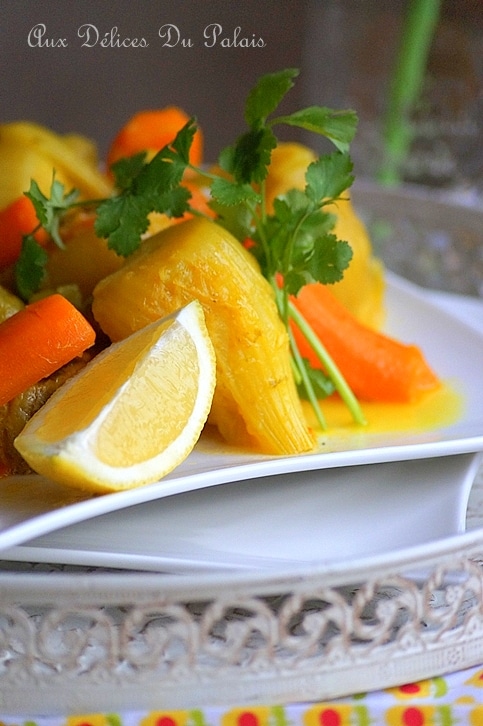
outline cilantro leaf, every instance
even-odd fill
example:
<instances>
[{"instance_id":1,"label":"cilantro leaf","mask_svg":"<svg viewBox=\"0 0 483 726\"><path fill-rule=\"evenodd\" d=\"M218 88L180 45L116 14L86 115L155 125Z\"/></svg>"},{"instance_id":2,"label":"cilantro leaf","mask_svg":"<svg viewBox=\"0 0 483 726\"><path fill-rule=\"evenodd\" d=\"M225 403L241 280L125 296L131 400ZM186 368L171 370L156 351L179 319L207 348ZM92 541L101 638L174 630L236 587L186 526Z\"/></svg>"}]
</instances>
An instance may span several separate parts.
<instances>
[{"instance_id":1,"label":"cilantro leaf","mask_svg":"<svg viewBox=\"0 0 483 726\"><path fill-rule=\"evenodd\" d=\"M335 387L332 381L322 370L313 368L308 360L304 358L303 361L305 365L306 372L312 385L313 391L318 400L323 399L331 395L335 392ZM297 387L300 399L308 400L307 390L305 386L300 383Z\"/></svg>"},{"instance_id":2,"label":"cilantro leaf","mask_svg":"<svg viewBox=\"0 0 483 726\"><path fill-rule=\"evenodd\" d=\"M117 189L123 191L129 189L137 176L141 171L145 164L147 154L143 151L126 158L122 158L113 163L111 167Z\"/></svg>"},{"instance_id":3,"label":"cilantro leaf","mask_svg":"<svg viewBox=\"0 0 483 726\"><path fill-rule=\"evenodd\" d=\"M191 192L186 186L179 186L159 194L156 199L152 200L151 206L153 211L165 214L171 218L180 218L190 209L189 204L191 197Z\"/></svg>"},{"instance_id":4,"label":"cilantro leaf","mask_svg":"<svg viewBox=\"0 0 483 726\"><path fill-rule=\"evenodd\" d=\"M127 192L103 201L98 206L96 219L94 225L96 234L101 237L107 238L109 248L122 256L129 256L138 248L142 237L149 227L149 216L151 212L158 212L163 213L170 217L181 217L189 208L190 191L185 187L180 186L152 195L131 193Z\"/></svg>"},{"instance_id":5,"label":"cilantro leaf","mask_svg":"<svg viewBox=\"0 0 483 726\"><path fill-rule=\"evenodd\" d=\"M343 152L347 152L350 144L355 136L358 120L357 115L352 110L336 111L325 107L314 106L297 111L291 114L278 117L272 120L272 125L283 123L291 126L295 126L324 136L331 140L338 149Z\"/></svg>"},{"instance_id":6,"label":"cilantro leaf","mask_svg":"<svg viewBox=\"0 0 483 726\"><path fill-rule=\"evenodd\" d=\"M212 198L220 205L225 206L232 206L247 203L251 204L260 202L261 198L259 194L254 189L250 184L239 184L235 183L230 180L220 177L212 182L211 189Z\"/></svg>"},{"instance_id":7,"label":"cilantro leaf","mask_svg":"<svg viewBox=\"0 0 483 726\"><path fill-rule=\"evenodd\" d=\"M214 197L209 204L210 208L217 214L217 223L229 231L239 240L244 241L252 238L254 231L252 213L245 203L231 205L219 203ZM254 247L256 243L252 240Z\"/></svg>"},{"instance_id":8,"label":"cilantro leaf","mask_svg":"<svg viewBox=\"0 0 483 726\"><path fill-rule=\"evenodd\" d=\"M305 250L301 249L303 245L300 234L305 221L311 213L313 208L310 202L301 190L289 190L285 196L274 200L274 212L266 217L265 224L265 238L269 240L268 249L269 260L266 265L271 277L279 271L284 277L295 267L301 266L297 263L297 256L303 257Z\"/></svg>"},{"instance_id":9,"label":"cilantro leaf","mask_svg":"<svg viewBox=\"0 0 483 726\"><path fill-rule=\"evenodd\" d=\"M44 226L48 224L48 206L49 200L41 191L36 181L32 179L30 183L30 188L25 194L31 201L35 209L36 215L42 225Z\"/></svg>"},{"instance_id":10,"label":"cilantro leaf","mask_svg":"<svg viewBox=\"0 0 483 726\"><path fill-rule=\"evenodd\" d=\"M306 270L314 280L325 284L332 284L341 280L345 270L348 266L353 256L352 249L346 241L339 240L335 235L328 233L323 238L318 240L314 247L312 254L307 261Z\"/></svg>"},{"instance_id":11,"label":"cilantro leaf","mask_svg":"<svg viewBox=\"0 0 483 726\"><path fill-rule=\"evenodd\" d=\"M223 158L226 170L233 174L236 180L241 184L260 183L266 178L271 158L271 152L277 145L277 140L270 128L259 128L250 130L239 137L231 150L226 152Z\"/></svg>"},{"instance_id":12,"label":"cilantro leaf","mask_svg":"<svg viewBox=\"0 0 483 726\"><path fill-rule=\"evenodd\" d=\"M190 118L188 121L177 134L171 146L176 155L185 166L188 166L190 162L189 157L190 151L197 128L197 124L195 118Z\"/></svg>"},{"instance_id":13,"label":"cilantro leaf","mask_svg":"<svg viewBox=\"0 0 483 726\"><path fill-rule=\"evenodd\" d=\"M272 261L259 260L263 269L272 275L279 271L284 277L284 295L296 295L304 285L314 282L320 282L324 284L333 284L341 279L352 258L352 249L348 243L340 240L327 229L333 223L329 221L330 215L315 211L305 216L299 215L298 222L291 223L291 236L287 237L287 227L284 223L284 217L272 219L268 228L270 236L270 251L274 256Z\"/></svg>"},{"instance_id":14,"label":"cilantro leaf","mask_svg":"<svg viewBox=\"0 0 483 726\"><path fill-rule=\"evenodd\" d=\"M245 119L248 125L252 127L257 127L263 124L268 116L277 108L281 101L294 84L292 79L296 77L299 73L298 69L290 68L279 72L268 74L260 77L254 88L248 94L245 106Z\"/></svg>"},{"instance_id":15,"label":"cilantro leaf","mask_svg":"<svg viewBox=\"0 0 483 726\"><path fill-rule=\"evenodd\" d=\"M23 239L20 255L15 264L15 280L18 292L23 300L28 301L32 295L38 291L45 275L45 269L48 259L48 254L38 243L32 235L26 235Z\"/></svg>"},{"instance_id":16,"label":"cilantro leaf","mask_svg":"<svg viewBox=\"0 0 483 726\"><path fill-rule=\"evenodd\" d=\"M95 222L95 231L98 236L107 238L109 248L115 250L120 256L127 256L133 253L138 247L140 238L148 230L148 223L149 206L132 195L123 194L102 202L97 209L97 214Z\"/></svg>"},{"instance_id":17,"label":"cilantro leaf","mask_svg":"<svg viewBox=\"0 0 483 726\"><path fill-rule=\"evenodd\" d=\"M154 156L149 163L146 163L139 172L137 176L133 181L130 188L130 192L140 197L145 196L155 200L157 194L162 194L177 187L181 183L186 168L186 164L178 155L173 155L171 151L165 147Z\"/></svg>"},{"instance_id":18,"label":"cilantro leaf","mask_svg":"<svg viewBox=\"0 0 483 726\"><path fill-rule=\"evenodd\" d=\"M55 179L55 170L50 189L50 197L44 194L35 180L31 180L29 189L25 194L31 201L40 224L50 235L52 239L59 248L64 249L64 244L59 232L60 224L66 212L76 203L79 193L75 189L67 193L62 183ZM45 276L45 270L48 259L48 254L36 241L32 233L23 237L22 245L19 257L15 265L15 277L18 293L24 300L28 300L32 295L38 291Z\"/></svg>"},{"instance_id":19,"label":"cilantro leaf","mask_svg":"<svg viewBox=\"0 0 483 726\"><path fill-rule=\"evenodd\" d=\"M353 164L348 154L337 152L332 154L320 157L309 165L306 172L306 187L305 191L308 198L312 200L315 204L321 205L325 202L339 198L345 190L352 185L354 178L352 174Z\"/></svg>"},{"instance_id":20,"label":"cilantro leaf","mask_svg":"<svg viewBox=\"0 0 483 726\"><path fill-rule=\"evenodd\" d=\"M218 157L218 162L220 169L226 172L231 175L233 174L234 164L234 159L235 147L233 144L222 149Z\"/></svg>"},{"instance_id":21,"label":"cilantro leaf","mask_svg":"<svg viewBox=\"0 0 483 726\"><path fill-rule=\"evenodd\" d=\"M31 180L30 187L25 194L33 203L37 217L44 228L50 235L59 248L63 248L64 245L59 232L59 227L61 219L64 213L77 201L79 194L78 190L74 189L68 193L65 193L63 184L55 179L55 171L50 189L50 196L48 197L43 194L35 180Z\"/></svg>"},{"instance_id":22,"label":"cilantro leaf","mask_svg":"<svg viewBox=\"0 0 483 726\"><path fill-rule=\"evenodd\" d=\"M189 201L191 194L188 188L182 185L183 176L189 163L189 152L196 128L191 119L177 134L172 144L164 147L147 163L145 153L135 155L129 159L122 160L113 165L116 181L122 187L119 194L103 201L98 205L95 226L96 234L108 239L108 247L122 256L130 256L138 247L142 237L149 227L149 213L154 212L163 213L170 217L180 217L189 210Z\"/></svg>"}]
</instances>

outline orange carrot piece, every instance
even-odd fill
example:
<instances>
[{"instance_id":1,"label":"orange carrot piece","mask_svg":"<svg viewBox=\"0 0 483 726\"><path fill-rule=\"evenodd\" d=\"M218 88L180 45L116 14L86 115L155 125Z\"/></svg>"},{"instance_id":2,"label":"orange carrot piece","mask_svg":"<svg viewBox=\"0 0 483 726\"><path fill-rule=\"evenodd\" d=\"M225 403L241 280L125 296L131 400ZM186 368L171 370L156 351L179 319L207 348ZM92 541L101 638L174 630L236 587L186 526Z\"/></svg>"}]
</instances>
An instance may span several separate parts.
<instances>
[{"instance_id":1,"label":"orange carrot piece","mask_svg":"<svg viewBox=\"0 0 483 726\"><path fill-rule=\"evenodd\" d=\"M189 116L182 110L174 106L170 106L161 109L141 111L135 114L118 133L114 139L108 152L107 158L108 168L118 159L131 156L142 151L151 152L156 152L173 141L176 135L189 120ZM203 153L203 138L201 130L197 128L190 151L190 162L197 167L201 164Z\"/></svg>"},{"instance_id":2,"label":"orange carrot piece","mask_svg":"<svg viewBox=\"0 0 483 726\"><path fill-rule=\"evenodd\" d=\"M95 331L82 314L63 296L56 293L40 299L30 304L0 324L0 405L3 405L35 383L51 374L93 345L95 341Z\"/></svg>"},{"instance_id":3,"label":"orange carrot piece","mask_svg":"<svg viewBox=\"0 0 483 726\"><path fill-rule=\"evenodd\" d=\"M409 402L416 399L422 394L439 386L439 380L427 363L420 349L414 345L407 345L370 328L359 322L335 297L327 287L319 283L313 283L302 288L297 297L291 298L292 302L308 322L331 356L357 398L367 401L396 402ZM294 335L302 355L310 361L313 367L322 367L296 326L292 325Z\"/></svg>"},{"instance_id":4,"label":"orange carrot piece","mask_svg":"<svg viewBox=\"0 0 483 726\"><path fill-rule=\"evenodd\" d=\"M21 251L22 241L23 236L31 233L38 227L39 223L32 201L23 194L0 211L0 269L3 269L15 263ZM48 240L48 236L44 229L39 229L35 234L35 238L40 244L44 244Z\"/></svg>"}]
</instances>

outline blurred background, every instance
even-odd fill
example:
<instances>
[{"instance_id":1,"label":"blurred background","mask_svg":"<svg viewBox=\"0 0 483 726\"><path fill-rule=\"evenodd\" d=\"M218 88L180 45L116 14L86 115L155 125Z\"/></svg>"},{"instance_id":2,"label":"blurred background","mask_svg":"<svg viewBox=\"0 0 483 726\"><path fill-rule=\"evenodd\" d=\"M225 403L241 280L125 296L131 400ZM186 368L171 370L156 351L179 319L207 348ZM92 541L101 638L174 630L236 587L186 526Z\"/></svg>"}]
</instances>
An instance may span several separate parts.
<instances>
[{"instance_id":1,"label":"blurred background","mask_svg":"<svg viewBox=\"0 0 483 726\"><path fill-rule=\"evenodd\" d=\"M97 140L102 159L114 134L136 110L175 104L197 117L205 136L205 159L210 160L243 129L243 104L247 93L262 73L293 67L301 68L301 75L285 102L286 111L313 104L357 110L360 128L351 150L358 182L370 182L369 193L362 183L358 198L382 253L404 274L432 286L483 294L483 255L480 237L483 190L483 9L482 0L205 0L83 0L0 0L0 121L31 119L60 132L76 131ZM377 223L394 208L394 194L417 196L413 206L406 202L405 215L435 221L441 218L441 202L453 228L468 227L462 254L460 242L446 228L428 242L428 230L422 229L395 254L395 244L405 231L395 230L395 221L389 218L389 227ZM397 108L393 82L401 56L412 62L399 85L400 98L417 76L410 111L397 114L392 143L404 147L390 185L381 173L387 153L386 129L391 105ZM422 13L407 37L408 17L414 12L434 14L424 37ZM320 140L291 131L285 135L323 150ZM430 245L430 259L414 261L415 251L422 246L425 253ZM129 47L128 39L146 40L148 47ZM215 24L220 32L215 40L204 32ZM78 33L87 23L91 29L90 40ZM159 29L171 25L171 37L159 35ZM31 29L45 25L45 34L40 38ZM68 46L51 47L62 38ZM368 206L376 207L376 219ZM417 276L422 264L425 275Z\"/></svg>"},{"instance_id":2,"label":"blurred background","mask_svg":"<svg viewBox=\"0 0 483 726\"><path fill-rule=\"evenodd\" d=\"M7 0L0 3L0 63L3 70L0 85L0 111L3 121L24 118L36 120L60 131L78 131L94 137L104 151L116 130L137 110L174 104L197 116L206 136L206 157L211 158L243 128L243 103L247 92L261 73L291 66L302 67L309 3L302 0L244 0L240 2L187 0L85 0L81 4L76 0ZM115 27L120 38L146 38L148 48L101 47L100 42L92 47L81 47L85 39L77 37L78 29L87 23L95 26L101 39ZM38 23L45 23L50 38L68 38L68 48L31 48L28 44L29 30ZM233 48L236 27L242 28L237 42L262 39L266 47ZM212 44L212 36L204 37L204 29L213 24L221 25L222 31L213 47L205 47L204 43ZM167 23L177 27L180 34L179 43L173 29L172 39L158 37L158 30ZM301 102L301 85L290 98L295 109ZM182 39L192 41L192 47L182 46ZM220 45L224 39L232 48Z\"/></svg>"}]
</instances>

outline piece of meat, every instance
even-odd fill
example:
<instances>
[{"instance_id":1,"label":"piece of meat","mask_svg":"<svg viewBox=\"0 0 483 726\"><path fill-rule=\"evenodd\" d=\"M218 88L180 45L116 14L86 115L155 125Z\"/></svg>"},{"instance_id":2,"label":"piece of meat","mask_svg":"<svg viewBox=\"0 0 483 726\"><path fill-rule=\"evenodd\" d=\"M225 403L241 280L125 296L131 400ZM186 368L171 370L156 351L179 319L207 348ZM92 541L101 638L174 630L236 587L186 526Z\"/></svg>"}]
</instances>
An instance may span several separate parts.
<instances>
[{"instance_id":1,"label":"piece of meat","mask_svg":"<svg viewBox=\"0 0 483 726\"><path fill-rule=\"evenodd\" d=\"M75 359L61 368L49 377L43 379L20 394L6 404L0 407L0 476L31 473L33 472L14 447L14 440L24 427L27 422L34 414L63 383L81 370L94 355L92 351L86 351L83 355Z\"/></svg>"}]
</instances>

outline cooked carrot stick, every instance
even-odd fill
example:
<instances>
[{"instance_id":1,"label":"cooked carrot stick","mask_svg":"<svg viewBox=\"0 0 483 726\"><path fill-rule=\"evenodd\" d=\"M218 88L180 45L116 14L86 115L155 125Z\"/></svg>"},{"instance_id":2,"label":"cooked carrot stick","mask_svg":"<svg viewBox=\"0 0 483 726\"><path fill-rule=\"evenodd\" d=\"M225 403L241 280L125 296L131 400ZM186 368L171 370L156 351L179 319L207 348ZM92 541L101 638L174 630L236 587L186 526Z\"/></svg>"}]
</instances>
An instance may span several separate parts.
<instances>
[{"instance_id":1,"label":"cooked carrot stick","mask_svg":"<svg viewBox=\"0 0 483 726\"><path fill-rule=\"evenodd\" d=\"M32 201L26 196L22 195L13 201L0 211L0 269L3 269L15 263L21 251L23 236L34 232L39 225L39 221L36 215ZM35 233L36 240L41 244L47 241L48 236L44 229L38 229Z\"/></svg>"},{"instance_id":2,"label":"cooked carrot stick","mask_svg":"<svg viewBox=\"0 0 483 726\"><path fill-rule=\"evenodd\" d=\"M182 110L174 106L169 106L162 109L142 111L135 114L116 135L108 152L107 161L109 169L119 158L131 156L142 151L151 152L156 152L174 140L175 136L189 120L189 116ZM202 160L203 152L203 140L202 133L199 128L195 134L190 151L190 160L193 165L199 166Z\"/></svg>"},{"instance_id":3,"label":"cooked carrot stick","mask_svg":"<svg viewBox=\"0 0 483 726\"><path fill-rule=\"evenodd\" d=\"M95 341L95 331L81 313L65 298L59 294L52 294L30 304L0 324L0 405L3 405L35 383L51 374L93 345Z\"/></svg>"},{"instance_id":4,"label":"cooked carrot stick","mask_svg":"<svg viewBox=\"0 0 483 726\"><path fill-rule=\"evenodd\" d=\"M296 297L290 299L312 328L336 364L355 395L359 400L390 402L409 402L416 399L423 393L439 386L440 382L425 360L421 351L416 345L407 345L370 328L357 321L349 311L337 300L328 287L318 283L304 286ZM310 361L313 367L322 367L296 325L291 325L301 354Z\"/></svg>"}]
</instances>

